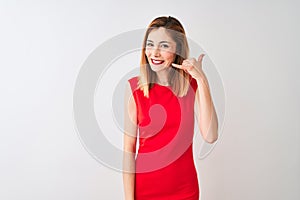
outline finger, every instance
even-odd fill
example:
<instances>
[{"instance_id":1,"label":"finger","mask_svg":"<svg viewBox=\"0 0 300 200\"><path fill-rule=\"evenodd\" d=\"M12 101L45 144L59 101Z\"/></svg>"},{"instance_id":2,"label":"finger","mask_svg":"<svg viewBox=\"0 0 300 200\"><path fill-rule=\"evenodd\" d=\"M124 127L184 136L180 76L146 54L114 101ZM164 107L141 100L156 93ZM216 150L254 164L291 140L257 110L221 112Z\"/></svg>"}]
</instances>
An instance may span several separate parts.
<instances>
[{"instance_id":1,"label":"finger","mask_svg":"<svg viewBox=\"0 0 300 200\"><path fill-rule=\"evenodd\" d=\"M190 69L196 66L195 63L192 62L194 61L186 60L182 63L182 67L189 70Z\"/></svg>"},{"instance_id":2,"label":"finger","mask_svg":"<svg viewBox=\"0 0 300 200\"><path fill-rule=\"evenodd\" d=\"M185 67L191 64L189 62L188 60L184 60L181 65L183 66L181 67Z\"/></svg>"},{"instance_id":3,"label":"finger","mask_svg":"<svg viewBox=\"0 0 300 200\"><path fill-rule=\"evenodd\" d=\"M183 66L186 67L192 65L192 63L188 60L184 60L182 63Z\"/></svg>"},{"instance_id":4,"label":"finger","mask_svg":"<svg viewBox=\"0 0 300 200\"><path fill-rule=\"evenodd\" d=\"M176 67L176 68L184 70L187 74L188 72L185 66L173 63L172 62L172 66Z\"/></svg>"},{"instance_id":5,"label":"finger","mask_svg":"<svg viewBox=\"0 0 300 200\"><path fill-rule=\"evenodd\" d=\"M172 63L172 66L177 67L175 68L183 69L183 66L178 64Z\"/></svg>"},{"instance_id":6,"label":"finger","mask_svg":"<svg viewBox=\"0 0 300 200\"><path fill-rule=\"evenodd\" d=\"M202 60L205 55L206 54L202 54L198 57L198 61L201 62L202 62Z\"/></svg>"}]
</instances>

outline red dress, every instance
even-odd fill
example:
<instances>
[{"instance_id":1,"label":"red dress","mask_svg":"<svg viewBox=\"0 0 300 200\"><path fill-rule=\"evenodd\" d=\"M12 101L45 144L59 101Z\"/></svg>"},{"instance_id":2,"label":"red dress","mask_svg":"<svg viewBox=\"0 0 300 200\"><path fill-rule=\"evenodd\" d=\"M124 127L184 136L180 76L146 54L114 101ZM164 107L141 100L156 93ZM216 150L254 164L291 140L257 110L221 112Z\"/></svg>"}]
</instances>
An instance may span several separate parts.
<instances>
[{"instance_id":1,"label":"red dress","mask_svg":"<svg viewBox=\"0 0 300 200\"><path fill-rule=\"evenodd\" d=\"M156 83L149 91L149 98L145 97L142 90L137 89L137 77L132 77L129 81L136 104L137 108L137 120L139 131L139 147L136 159L135 190L135 200L199 200L199 189L197 173L195 168L193 156L192 146L194 130L194 108L195 92L197 88L197 82L191 78L189 89L187 95L183 97L176 96L172 91L170 86L162 86Z\"/></svg>"}]
</instances>

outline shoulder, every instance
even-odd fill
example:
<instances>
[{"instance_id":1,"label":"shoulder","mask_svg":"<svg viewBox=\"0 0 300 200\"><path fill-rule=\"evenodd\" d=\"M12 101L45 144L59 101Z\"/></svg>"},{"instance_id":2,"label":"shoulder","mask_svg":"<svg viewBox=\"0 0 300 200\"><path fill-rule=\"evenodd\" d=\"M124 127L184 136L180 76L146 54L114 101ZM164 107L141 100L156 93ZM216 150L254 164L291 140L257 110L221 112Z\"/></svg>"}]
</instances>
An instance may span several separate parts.
<instances>
[{"instance_id":1,"label":"shoulder","mask_svg":"<svg viewBox=\"0 0 300 200\"><path fill-rule=\"evenodd\" d=\"M137 90L138 86L139 77L137 76L133 76L135 77L130 77L132 78L128 79L128 81L131 87L132 91L133 91Z\"/></svg>"}]
</instances>

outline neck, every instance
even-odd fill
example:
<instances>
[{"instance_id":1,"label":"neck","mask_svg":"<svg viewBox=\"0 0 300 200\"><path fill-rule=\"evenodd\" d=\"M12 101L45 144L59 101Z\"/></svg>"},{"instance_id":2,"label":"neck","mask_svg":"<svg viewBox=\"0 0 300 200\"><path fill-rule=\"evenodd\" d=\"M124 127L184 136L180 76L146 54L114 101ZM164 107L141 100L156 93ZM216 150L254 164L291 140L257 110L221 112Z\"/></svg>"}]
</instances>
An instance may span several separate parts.
<instances>
[{"instance_id":1,"label":"neck","mask_svg":"<svg viewBox=\"0 0 300 200\"><path fill-rule=\"evenodd\" d=\"M162 71L156 72L157 78L157 80L156 80L158 84L163 85L169 85L168 77L169 73L169 72L171 68L169 68L167 69Z\"/></svg>"}]
</instances>

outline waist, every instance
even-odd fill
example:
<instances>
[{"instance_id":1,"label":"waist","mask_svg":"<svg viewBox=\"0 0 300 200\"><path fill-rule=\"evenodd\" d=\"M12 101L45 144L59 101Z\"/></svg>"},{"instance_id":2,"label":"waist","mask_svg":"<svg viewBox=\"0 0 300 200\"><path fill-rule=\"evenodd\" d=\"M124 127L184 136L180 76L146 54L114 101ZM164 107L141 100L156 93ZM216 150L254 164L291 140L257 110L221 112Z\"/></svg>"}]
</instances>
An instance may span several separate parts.
<instances>
[{"instance_id":1,"label":"waist","mask_svg":"<svg viewBox=\"0 0 300 200\"><path fill-rule=\"evenodd\" d=\"M181 152L177 150L178 151L172 150L174 151L159 151L143 153L138 152L136 159L136 172L139 173L150 172L154 171L159 170L168 166L172 165L173 168L177 168L183 170L191 170L195 168L194 163L192 147L192 143L186 150Z\"/></svg>"}]
</instances>

